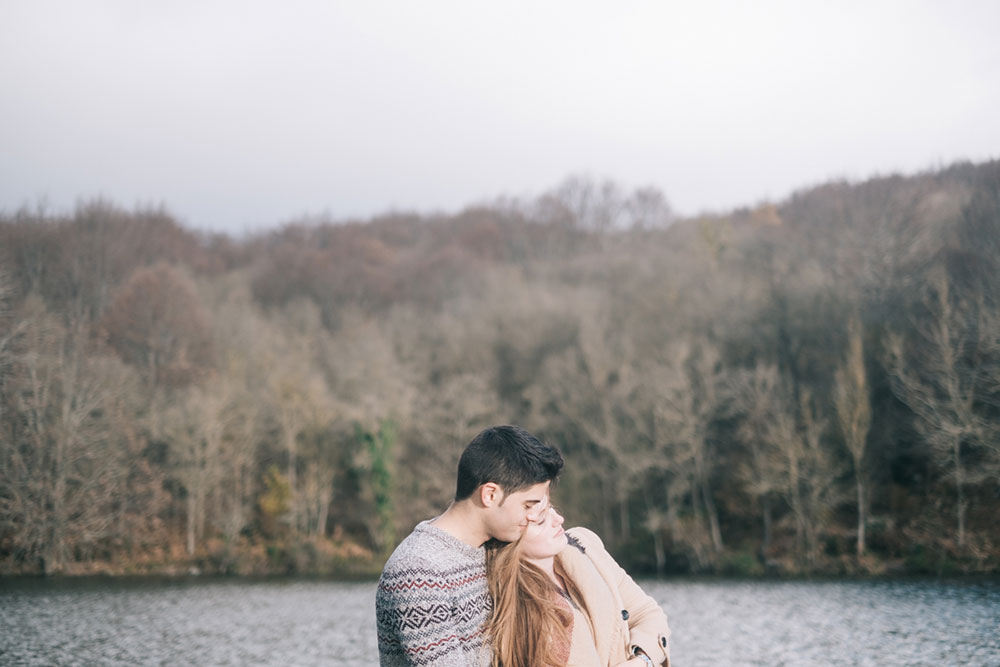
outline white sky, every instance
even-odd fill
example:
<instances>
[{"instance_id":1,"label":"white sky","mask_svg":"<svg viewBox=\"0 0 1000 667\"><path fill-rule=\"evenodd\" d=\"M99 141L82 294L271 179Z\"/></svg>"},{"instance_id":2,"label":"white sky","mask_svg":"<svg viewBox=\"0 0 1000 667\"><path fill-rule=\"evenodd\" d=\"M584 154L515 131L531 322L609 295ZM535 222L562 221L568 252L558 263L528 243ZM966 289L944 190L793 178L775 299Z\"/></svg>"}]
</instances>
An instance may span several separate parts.
<instances>
[{"instance_id":1,"label":"white sky","mask_svg":"<svg viewBox=\"0 0 1000 667\"><path fill-rule=\"evenodd\" d=\"M188 226L236 232L279 224L304 214L365 217L392 209L450 211L500 195L534 196L576 172L611 178L628 187L655 185L682 215L752 203L835 177L857 179L891 171L914 172L958 160L1000 158L1000 1L979 1L636 1L318 0L0 0L0 211L45 201L52 210L69 210L78 199L102 195L125 207L162 203Z\"/></svg>"}]
</instances>

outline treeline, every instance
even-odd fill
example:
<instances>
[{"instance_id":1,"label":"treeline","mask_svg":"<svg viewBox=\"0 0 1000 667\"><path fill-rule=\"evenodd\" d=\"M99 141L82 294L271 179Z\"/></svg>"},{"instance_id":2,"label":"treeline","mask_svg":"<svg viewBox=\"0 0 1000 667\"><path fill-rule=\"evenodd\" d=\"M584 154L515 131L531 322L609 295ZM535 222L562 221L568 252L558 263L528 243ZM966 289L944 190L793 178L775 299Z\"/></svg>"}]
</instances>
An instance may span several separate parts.
<instances>
[{"instance_id":1,"label":"treeline","mask_svg":"<svg viewBox=\"0 0 1000 667\"><path fill-rule=\"evenodd\" d=\"M834 182L731 214L675 220L662 193L576 177L532 201L501 199L451 215L392 214L365 221L306 220L244 239L191 232L162 210L125 211L103 200L80 205L71 216L26 209L0 218L0 572L371 572L414 524L447 506L459 451L472 435L491 423L519 423L563 449L568 465L554 496L571 521L597 529L625 563L647 572L997 572L1000 557L1000 161L854 183Z\"/></svg>"}]
</instances>

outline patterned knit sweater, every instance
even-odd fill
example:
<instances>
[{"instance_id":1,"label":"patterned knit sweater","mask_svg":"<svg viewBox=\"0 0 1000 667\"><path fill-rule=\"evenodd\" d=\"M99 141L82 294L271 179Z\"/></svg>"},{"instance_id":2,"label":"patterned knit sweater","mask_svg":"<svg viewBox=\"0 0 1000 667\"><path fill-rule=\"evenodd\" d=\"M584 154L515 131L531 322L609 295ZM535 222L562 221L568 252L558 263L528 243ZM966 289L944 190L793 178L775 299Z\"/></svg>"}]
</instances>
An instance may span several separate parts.
<instances>
[{"instance_id":1,"label":"patterned knit sweater","mask_svg":"<svg viewBox=\"0 0 1000 667\"><path fill-rule=\"evenodd\" d=\"M380 664L384 667L419 665L478 667L488 665L491 657L487 646L484 627L492 607L486 582L484 549L473 547L424 521L398 546L385 565L376 592L376 615Z\"/></svg>"}]
</instances>

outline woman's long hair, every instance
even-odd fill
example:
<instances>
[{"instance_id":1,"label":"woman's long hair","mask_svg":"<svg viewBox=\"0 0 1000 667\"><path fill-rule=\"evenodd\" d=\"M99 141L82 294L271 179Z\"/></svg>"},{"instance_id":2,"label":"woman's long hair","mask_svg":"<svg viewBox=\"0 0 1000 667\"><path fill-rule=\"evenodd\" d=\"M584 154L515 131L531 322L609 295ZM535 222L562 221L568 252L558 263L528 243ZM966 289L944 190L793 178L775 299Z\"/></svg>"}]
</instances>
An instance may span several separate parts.
<instances>
[{"instance_id":1,"label":"woman's long hair","mask_svg":"<svg viewBox=\"0 0 1000 667\"><path fill-rule=\"evenodd\" d=\"M544 667L565 665L569 656L572 612L559 603L556 588L547 574L522 557L519 541L510 544L492 543L487 545L487 573L489 590L494 605L489 627L490 641L493 653L492 667ZM567 578L570 595L579 601L578 591Z\"/></svg>"}]
</instances>

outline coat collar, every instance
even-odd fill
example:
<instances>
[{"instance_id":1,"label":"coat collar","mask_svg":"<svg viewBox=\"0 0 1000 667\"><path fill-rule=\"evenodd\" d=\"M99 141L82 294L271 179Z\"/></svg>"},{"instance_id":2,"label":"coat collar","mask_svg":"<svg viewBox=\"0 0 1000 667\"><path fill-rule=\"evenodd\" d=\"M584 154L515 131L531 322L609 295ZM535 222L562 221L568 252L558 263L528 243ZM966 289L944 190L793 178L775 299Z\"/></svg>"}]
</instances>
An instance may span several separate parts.
<instances>
[{"instance_id":1,"label":"coat collar","mask_svg":"<svg viewBox=\"0 0 1000 667\"><path fill-rule=\"evenodd\" d=\"M610 586L589 556L570 543L557 557L566 574L576 585L583 599L585 614L589 619L597 650L603 664L610 664L610 658L613 648L622 643L621 635L623 628L621 614L622 604L616 591Z\"/></svg>"}]
</instances>

